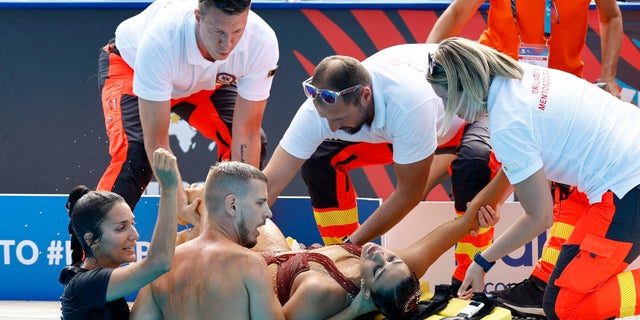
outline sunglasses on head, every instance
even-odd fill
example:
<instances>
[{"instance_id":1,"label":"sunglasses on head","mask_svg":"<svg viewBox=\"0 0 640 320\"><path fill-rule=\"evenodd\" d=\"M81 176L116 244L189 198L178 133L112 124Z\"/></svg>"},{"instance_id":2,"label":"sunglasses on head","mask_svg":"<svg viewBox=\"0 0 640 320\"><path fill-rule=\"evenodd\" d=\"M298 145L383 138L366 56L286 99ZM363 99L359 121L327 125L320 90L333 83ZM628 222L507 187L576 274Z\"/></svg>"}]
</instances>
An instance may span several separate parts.
<instances>
[{"instance_id":1,"label":"sunglasses on head","mask_svg":"<svg viewBox=\"0 0 640 320\"><path fill-rule=\"evenodd\" d=\"M445 73L444 69L441 65L437 64L433 58L431 53L428 53L429 73L430 76L435 76L437 72L439 74L443 74Z\"/></svg>"},{"instance_id":2,"label":"sunglasses on head","mask_svg":"<svg viewBox=\"0 0 640 320\"><path fill-rule=\"evenodd\" d=\"M337 92L331 90L323 89L319 89L310 84L312 77L311 77L306 80L302 82L303 89L305 94L308 98L315 99L319 95L323 102L327 104L335 104L337 99L339 96L348 94L356 91L364 85L359 84L345 89Z\"/></svg>"}]
</instances>

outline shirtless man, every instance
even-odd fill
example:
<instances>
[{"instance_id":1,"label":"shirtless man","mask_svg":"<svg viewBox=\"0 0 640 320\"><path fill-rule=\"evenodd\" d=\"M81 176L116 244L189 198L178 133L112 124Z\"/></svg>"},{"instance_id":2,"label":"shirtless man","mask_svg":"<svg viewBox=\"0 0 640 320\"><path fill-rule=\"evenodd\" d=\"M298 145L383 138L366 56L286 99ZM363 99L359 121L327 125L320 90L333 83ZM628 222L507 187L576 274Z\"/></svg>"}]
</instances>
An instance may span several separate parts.
<instances>
[{"instance_id":1,"label":"shirtless man","mask_svg":"<svg viewBox=\"0 0 640 320\"><path fill-rule=\"evenodd\" d=\"M212 167L206 179L204 190L204 199L207 213L202 219L202 233L196 238L177 247L170 272L140 290L132 310L131 319L284 319L282 308L272 289L271 278L267 270L264 258L250 249L256 245L259 232L257 228L265 224L272 214L267 204L267 187L266 178L261 171L247 164L236 162L220 162Z\"/></svg>"}]
</instances>

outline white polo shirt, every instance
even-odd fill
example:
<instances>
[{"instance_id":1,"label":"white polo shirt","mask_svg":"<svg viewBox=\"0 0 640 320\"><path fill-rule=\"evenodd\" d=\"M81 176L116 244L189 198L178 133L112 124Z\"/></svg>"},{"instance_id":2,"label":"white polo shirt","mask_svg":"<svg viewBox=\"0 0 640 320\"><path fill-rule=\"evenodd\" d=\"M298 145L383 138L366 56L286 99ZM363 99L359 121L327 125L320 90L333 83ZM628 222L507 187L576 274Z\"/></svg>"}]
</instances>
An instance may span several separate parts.
<instances>
[{"instance_id":1,"label":"white polo shirt","mask_svg":"<svg viewBox=\"0 0 640 320\"><path fill-rule=\"evenodd\" d=\"M393 162L400 164L410 164L425 159L433 153L438 145L450 141L464 124L462 120L456 117L449 131L442 137L437 136L438 129L444 118L444 108L441 100L434 92L425 77L428 69L427 52L433 52L438 46L434 44L404 44L382 50L363 61L363 65L371 73L375 115L370 127L365 124L359 132L352 134L339 130L332 132L326 119L320 117L315 108L311 99L307 99L298 110L279 144L286 151L297 158L308 159L322 142L327 139L337 139L347 141L377 143L391 143L393 147Z\"/></svg>"},{"instance_id":2,"label":"white polo shirt","mask_svg":"<svg viewBox=\"0 0 640 320\"><path fill-rule=\"evenodd\" d=\"M601 89L582 79L558 70L543 68L521 63L525 73L523 80L512 80L497 76L491 85L488 98L490 136L495 153L511 183L516 184L526 179L542 168L549 180L576 186L587 195L591 203L599 202L604 192L611 189L620 199L631 189L640 184L640 109L618 99Z\"/></svg>"},{"instance_id":3,"label":"white polo shirt","mask_svg":"<svg viewBox=\"0 0 640 320\"><path fill-rule=\"evenodd\" d=\"M279 54L276 35L266 22L253 12L249 12L247 26L241 39L227 59L213 62L206 60L198 49L196 41L196 21L194 12L198 2L194 0L157 0L139 14L122 22L116 30L116 46L125 62L134 68L133 92L140 97L152 101L163 101L185 97L202 90L211 90L220 84L237 83L238 94L247 100L258 101L268 98L273 78L273 72L277 66Z\"/></svg>"}]
</instances>

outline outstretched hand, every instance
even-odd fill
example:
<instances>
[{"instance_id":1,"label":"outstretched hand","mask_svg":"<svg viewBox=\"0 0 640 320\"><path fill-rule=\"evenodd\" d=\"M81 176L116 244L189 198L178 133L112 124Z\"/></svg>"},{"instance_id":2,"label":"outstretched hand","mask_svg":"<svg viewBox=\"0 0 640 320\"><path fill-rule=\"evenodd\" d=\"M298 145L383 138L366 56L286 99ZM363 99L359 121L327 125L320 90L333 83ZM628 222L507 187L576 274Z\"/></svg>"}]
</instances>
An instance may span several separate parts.
<instances>
[{"instance_id":1,"label":"outstretched hand","mask_svg":"<svg viewBox=\"0 0 640 320\"><path fill-rule=\"evenodd\" d=\"M158 148L158 149L154 151L153 158L153 170L158 181L162 189L169 190L173 190L177 189L179 181L179 177L178 173L176 157L167 150L162 148Z\"/></svg>"}]
</instances>

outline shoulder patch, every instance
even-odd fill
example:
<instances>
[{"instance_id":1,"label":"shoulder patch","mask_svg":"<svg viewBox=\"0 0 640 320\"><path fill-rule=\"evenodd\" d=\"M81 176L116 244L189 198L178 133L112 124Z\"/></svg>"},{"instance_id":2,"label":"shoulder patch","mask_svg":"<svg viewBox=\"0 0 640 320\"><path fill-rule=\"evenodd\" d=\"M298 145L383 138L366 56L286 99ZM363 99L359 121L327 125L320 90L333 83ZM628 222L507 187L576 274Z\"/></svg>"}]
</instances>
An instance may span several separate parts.
<instances>
[{"instance_id":1,"label":"shoulder patch","mask_svg":"<svg viewBox=\"0 0 640 320\"><path fill-rule=\"evenodd\" d=\"M276 67L268 72L267 76L269 77L273 77L276 73L278 69L278 66L276 66Z\"/></svg>"},{"instance_id":2,"label":"shoulder patch","mask_svg":"<svg viewBox=\"0 0 640 320\"><path fill-rule=\"evenodd\" d=\"M503 164L503 170L506 172L515 172L520 170L521 169L519 163L516 161L511 163L505 164Z\"/></svg>"},{"instance_id":3,"label":"shoulder patch","mask_svg":"<svg viewBox=\"0 0 640 320\"><path fill-rule=\"evenodd\" d=\"M228 73L218 73L216 77L216 83L218 83L224 85L229 85L236 82L237 80L236 76Z\"/></svg>"}]
</instances>

